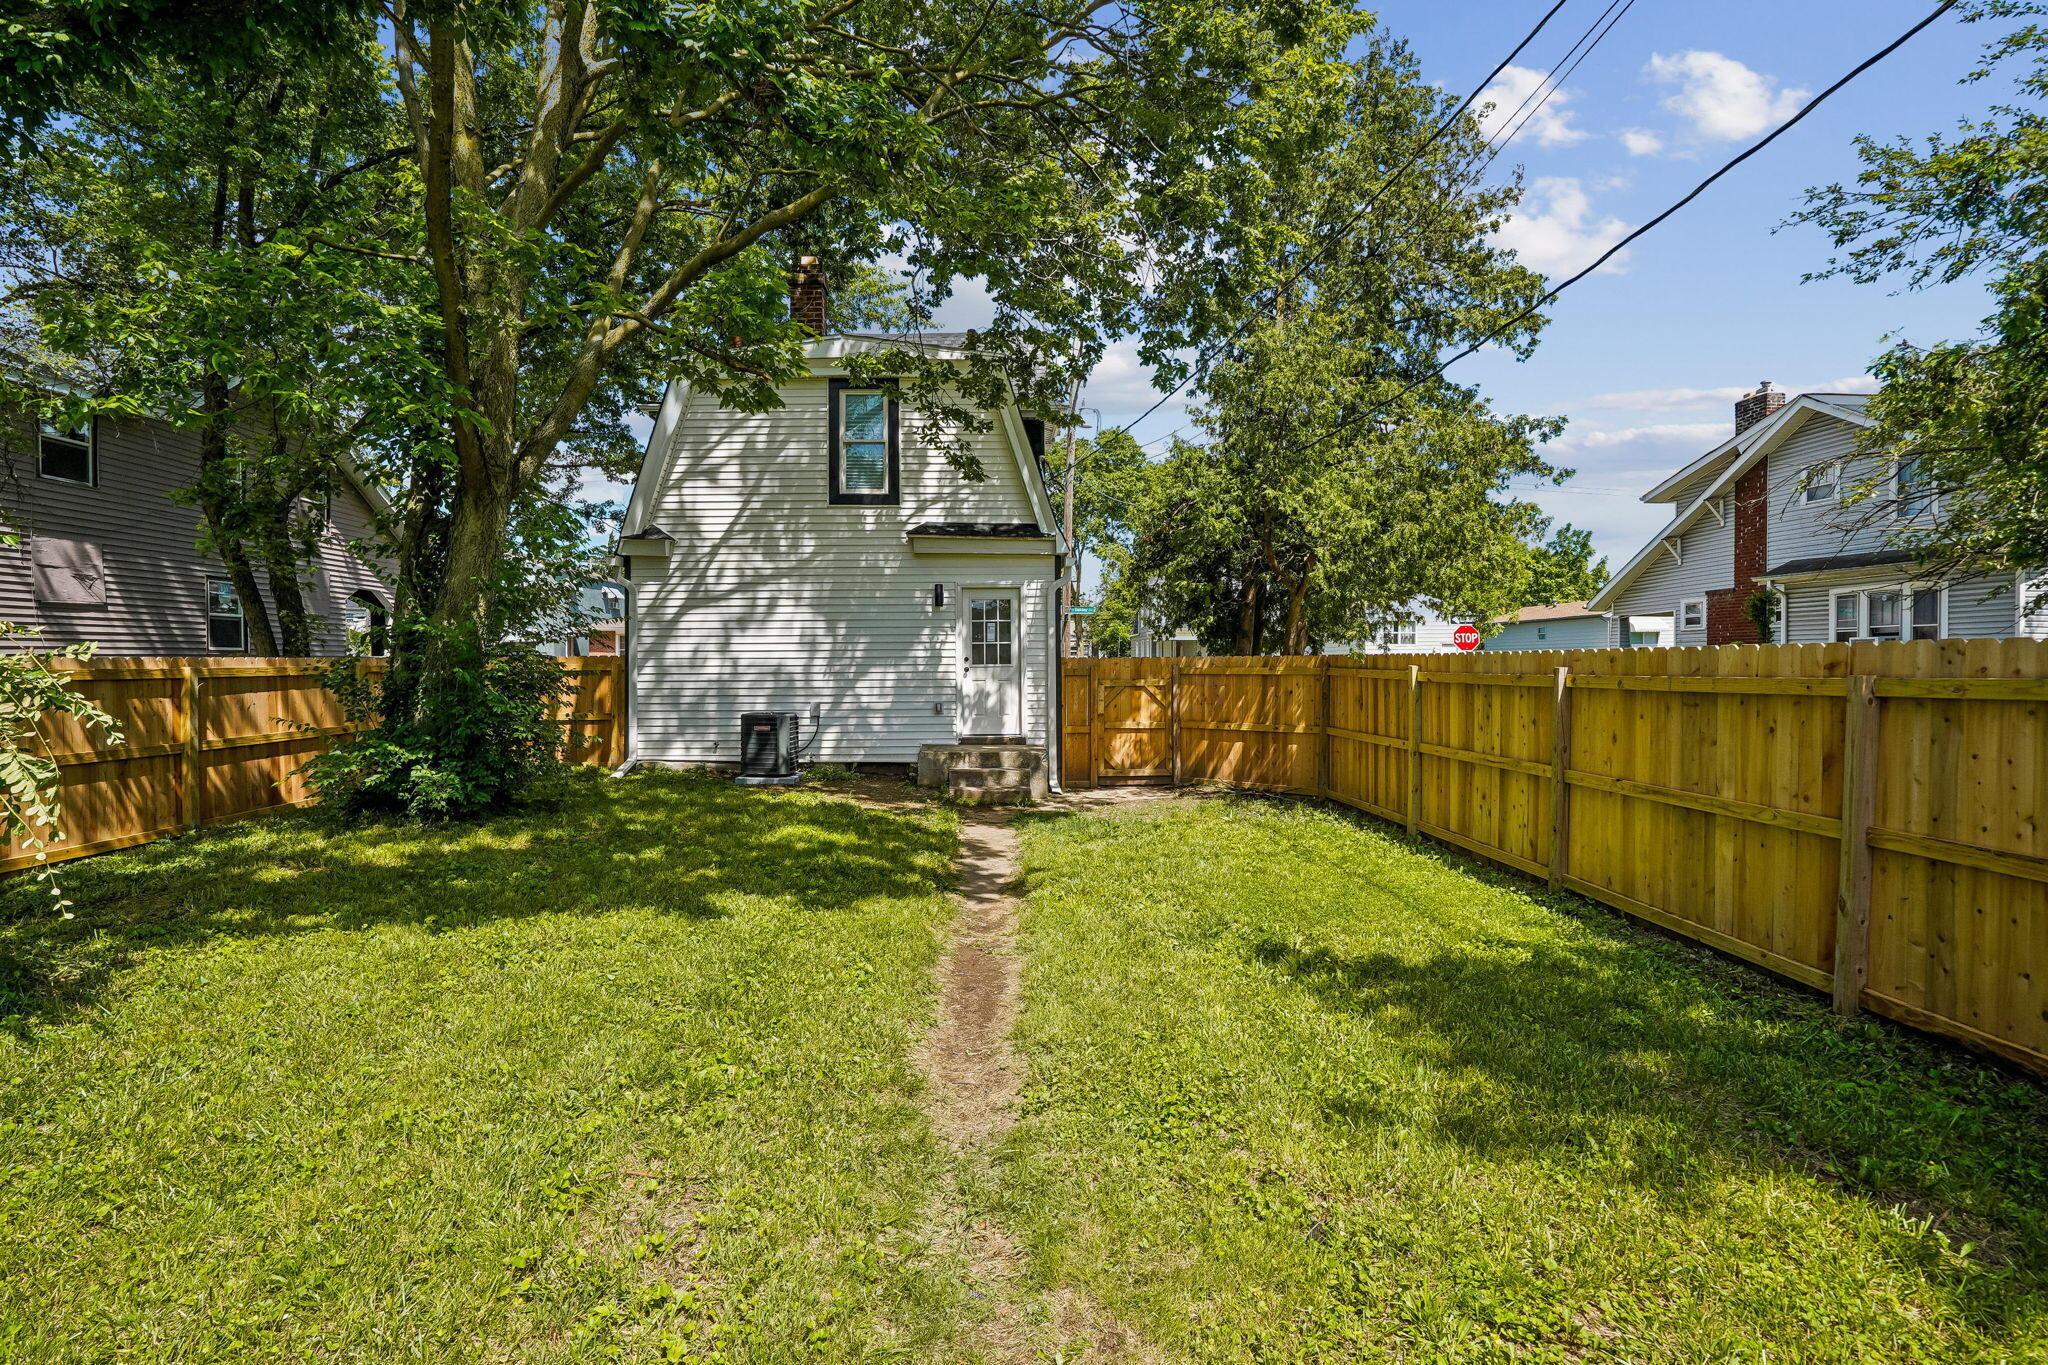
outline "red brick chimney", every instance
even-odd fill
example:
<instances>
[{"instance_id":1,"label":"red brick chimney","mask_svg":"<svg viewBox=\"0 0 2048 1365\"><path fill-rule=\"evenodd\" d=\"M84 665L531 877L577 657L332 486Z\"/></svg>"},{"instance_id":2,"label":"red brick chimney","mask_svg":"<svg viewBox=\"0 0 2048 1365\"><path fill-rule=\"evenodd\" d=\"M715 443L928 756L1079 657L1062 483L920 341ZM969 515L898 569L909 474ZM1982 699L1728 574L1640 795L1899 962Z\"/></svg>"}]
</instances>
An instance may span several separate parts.
<instances>
[{"instance_id":1,"label":"red brick chimney","mask_svg":"<svg viewBox=\"0 0 2048 1365\"><path fill-rule=\"evenodd\" d=\"M1768 572L1768 513L1767 462L1761 459L1735 481L1732 499L1733 537L1733 587L1708 592L1707 642L1711 645L1734 643L1759 643L1757 632L1745 609L1748 598L1756 591L1756 580ZM1735 430L1738 435L1770 417L1790 400L1767 380L1735 404Z\"/></svg>"},{"instance_id":2,"label":"red brick chimney","mask_svg":"<svg viewBox=\"0 0 2048 1365\"><path fill-rule=\"evenodd\" d=\"M1735 432L1738 436L1784 407L1788 401L1788 394L1775 388L1767 378L1753 391L1742 396L1735 404Z\"/></svg>"},{"instance_id":3,"label":"red brick chimney","mask_svg":"<svg viewBox=\"0 0 2048 1365\"><path fill-rule=\"evenodd\" d=\"M815 335L822 335L826 332L828 312L828 289L825 275L817 257L804 255L794 262L789 275L789 301L791 318L804 326Z\"/></svg>"}]
</instances>

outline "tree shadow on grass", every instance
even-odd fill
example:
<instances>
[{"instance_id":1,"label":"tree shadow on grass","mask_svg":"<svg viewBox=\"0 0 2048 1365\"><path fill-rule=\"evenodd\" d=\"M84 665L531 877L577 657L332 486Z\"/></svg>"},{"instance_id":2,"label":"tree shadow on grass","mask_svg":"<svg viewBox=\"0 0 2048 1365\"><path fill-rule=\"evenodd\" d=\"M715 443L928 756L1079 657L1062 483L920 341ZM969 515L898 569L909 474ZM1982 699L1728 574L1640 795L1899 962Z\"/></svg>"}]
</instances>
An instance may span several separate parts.
<instances>
[{"instance_id":1,"label":"tree shadow on grass","mask_svg":"<svg viewBox=\"0 0 2048 1365\"><path fill-rule=\"evenodd\" d=\"M405 923L434 933L535 916L647 911L707 925L735 912L750 897L787 898L805 912L840 913L873 898L924 897L943 885L953 848L949 833L914 808L886 810L809 790L757 790L702 774L648 772L625 780L579 780L560 807L432 828L385 822L350 825L313 813L266 816L62 867L71 918L53 912L48 895L23 876L0 885L0 1020L19 1035L93 1005L138 952L225 938L260 938Z\"/></svg>"},{"instance_id":2,"label":"tree shadow on grass","mask_svg":"<svg viewBox=\"0 0 2048 1365\"><path fill-rule=\"evenodd\" d=\"M1598 935L1592 941L1559 946L1512 938L1409 957L1385 950L1350 954L1321 941L1256 938L1249 956L1335 1011L1373 1020L1375 1037L1446 1076L1423 1113L1344 1095L1324 1106L1333 1126L1427 1129L1487 1160L1550 1160L1597 1153L1601 1177L1646 1187L1679 1212L1711 1217L1731 1171L1790 1169L1977 1247L1977 1264L1935 1257L1924 1270L1959 1293L1966 1279L1977 1310L2002 1318L2048 1291L2048 1094L2026 1080L1875 1023L1842 1026L1820 1004L1771 985L1716 981L1716 966ZM1981 1283L1984 1266L1998 1267L2020 1283Z\"/></svg>"}]
</instances>

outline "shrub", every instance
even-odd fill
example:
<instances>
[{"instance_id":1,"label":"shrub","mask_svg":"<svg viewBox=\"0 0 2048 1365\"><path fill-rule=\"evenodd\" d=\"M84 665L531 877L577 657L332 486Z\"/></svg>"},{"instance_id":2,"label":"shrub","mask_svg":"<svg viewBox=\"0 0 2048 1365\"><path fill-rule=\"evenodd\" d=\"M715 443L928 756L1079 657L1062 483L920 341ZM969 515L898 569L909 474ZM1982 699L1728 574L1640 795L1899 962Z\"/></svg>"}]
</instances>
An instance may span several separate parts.
<instances>
[{"instance_id":1,"label":"shrub","mask_svg":"<svg viewBox=\"0 0 2048 1365\"><path fill-rule=\"evenodd\" d=\"M367 726L309 762L305 771L323 800L345 814L387 813L429 823L489 813L551 794L565 770L561 754L564 731L550 714L564 683L560 661L512 640L487 648L468 647L459 666L447 671L441 696L423 697L402 665L387 672L367 670L356 660L339 660L327 680L353 722Z\"/></svg>"}]
</instances>

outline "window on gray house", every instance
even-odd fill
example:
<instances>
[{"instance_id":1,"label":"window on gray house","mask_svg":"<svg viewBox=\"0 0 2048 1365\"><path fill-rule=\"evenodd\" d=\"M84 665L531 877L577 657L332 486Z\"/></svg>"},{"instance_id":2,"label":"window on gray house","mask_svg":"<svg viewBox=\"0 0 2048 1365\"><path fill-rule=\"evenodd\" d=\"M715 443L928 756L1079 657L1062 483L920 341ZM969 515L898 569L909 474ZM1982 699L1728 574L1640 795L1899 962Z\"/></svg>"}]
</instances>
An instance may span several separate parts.
<instances>
[{"instance_id":1,"label":"window on gray house","mask_svg":"<svg viewBox=\"0 0 2048 1365\"><path fill-rule=\"evenodd\" d=\"M39 474L43 478L89 486L96 485L95 428L91 421L81 427L63 428L46 422L39 425Z\"/></svg>"},{"instance_id":2,"label":"window on gray house","mask_svg":"<svg viewBox=\"0 0 2048 1365\"><path fill-rule=\"evenodd\" d=\"M344 607L344 626L350 652L375 657L384 656L388 651L388 620L383 604L373 593L361 592L350 597Z\"/></svg>"},{"instance_id":3,"label":"window on gray house","mask_svg":"<svg viewBox=\"0 0 2048 1365\"><path fill-rule=\"evenodd\" d=\"M1923 460L1917 456L1904 456L1898 462L1895 472L1895 494L1897 514L1901 519L1915 519L1927 514L1935 507L1931 482Z\"/></svg>"},{"instance_id":4,"label":"window on gray house","mask_svg":"<svg viewBox=\"0 0 2048 1365\"><path fill-rule=\"evenodd\" d=\"M1876 640L1896 640L1901 638L1902 624L1903 594L1895 590L1875 590L1865 594L1866 627L1869 638Z\"/></svg>"},{"instance_id":5,"label":"window on gray house","mask_svg":"<svg viewBox=\"0 0 2048 1365\"><path fill-rule=\"evenodd\" d=\"M209 648L215 653L241 653L247 650L247 625L242 602L233 583L225 579L209 579L208 584L208 620Z\"/></svg>"},{"instance_id":6,"label":"window on gray house","mask_svg":"<svg viewBox=\"0 0 2048 1365\"><path fill-rule=\"evenodd\" d=\"M1913 591L1911 616L1907 624L1906 639L1941 639L1944 601L1944 590L1940 588L1923 588Z\"/></svg>"},{"instance_id":7,"label":"window on gray house","mask_svg":"<svg viewBox=\"0 0 2048 1365\"><path fill-rule=\"evenodd\" d=\"M1827 462L1813 466L1807 472L1802 487L1802 502L1809 505L1837 501L1841 471L1839 462Z\"/></svg>"}]
</instances>

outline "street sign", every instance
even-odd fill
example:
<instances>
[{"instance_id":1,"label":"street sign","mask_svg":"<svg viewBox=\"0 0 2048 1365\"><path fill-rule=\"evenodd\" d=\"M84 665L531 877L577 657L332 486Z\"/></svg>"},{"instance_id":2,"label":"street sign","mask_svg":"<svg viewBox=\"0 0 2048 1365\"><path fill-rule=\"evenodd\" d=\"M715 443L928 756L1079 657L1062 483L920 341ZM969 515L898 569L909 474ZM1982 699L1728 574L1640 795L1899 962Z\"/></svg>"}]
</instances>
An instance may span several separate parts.
<instances>
[{"instance_id":1,"label":"street sign","mask_svg":"<svg viewBox=\"0 0 2048 1365\"><path fill-rule=\"evenodd\" d=\"M1467 623L1458 626L1453 635L1453 641L1459 650L1467 652L1478 650L1481 643L1481 633L1475 625Z\"/></svg>"}]
</instances>

